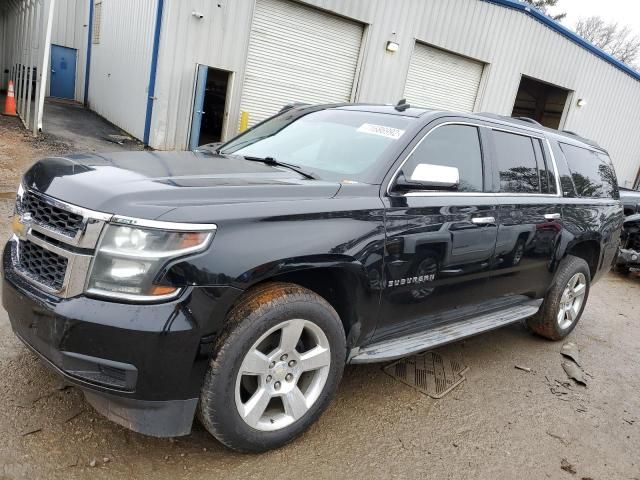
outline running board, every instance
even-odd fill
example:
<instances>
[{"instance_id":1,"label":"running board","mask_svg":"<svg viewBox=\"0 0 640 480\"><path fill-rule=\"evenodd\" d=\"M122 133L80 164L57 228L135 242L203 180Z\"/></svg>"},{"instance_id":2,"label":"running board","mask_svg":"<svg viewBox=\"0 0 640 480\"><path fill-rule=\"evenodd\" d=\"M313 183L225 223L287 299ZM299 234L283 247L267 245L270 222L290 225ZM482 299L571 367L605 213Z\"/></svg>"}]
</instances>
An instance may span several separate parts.
<instances>
[{"instance_id":1,"label":"running board","mask_svg":"<svg viewBox=\"0 0 640 480\"><path fill-rule=\"evenodd\" d=\"M413 354L492 330L520 321L536 314L540 306L540 300L529 303L490 313L462 321L444 324L423 332L410 334L404 337L387 340L359 348L351 350L349 363L353 364L382 362L394 360Z\"/></svg>"}]
</instances>

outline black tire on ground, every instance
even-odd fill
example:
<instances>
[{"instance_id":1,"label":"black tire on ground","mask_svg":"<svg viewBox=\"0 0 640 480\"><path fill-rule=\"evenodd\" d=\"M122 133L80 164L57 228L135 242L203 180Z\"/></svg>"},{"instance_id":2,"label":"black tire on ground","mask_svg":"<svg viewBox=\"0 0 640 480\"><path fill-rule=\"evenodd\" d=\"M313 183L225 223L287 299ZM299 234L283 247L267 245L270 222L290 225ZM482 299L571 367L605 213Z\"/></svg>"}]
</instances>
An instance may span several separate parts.
<instances>
[{"instance_id":1,"label":"black tire on ground","mask_svg":"<svg viewBox=\"0 0 640 480\"><path fill-rule=\"evenodd\" d=\"M247 292L230 313L227 320L227 325L217 341L215 352L205 377L197 413L199 419L205 428L218 440L231 449L246 452L260 452L280 447L291 441L302 433L319 418L334 396L342 376L346 358L346 342L344 329L338 314L328 302L314 292L293 284L273 282L262 285ZM286 321L295 319L303 319L311 322L322 330L330 347L330 362L326 382L318 398L302 416L291 424L274 432L253 428L243 420L236 405L236 380L244 358L258 340L271 329Z\"/></svg>"},{"instance_id":2,"label":"black tire on ground","mask_svg":"<svg viewBox=\"0 0 640 480\"><path fill-rule=\"evenodd\" d=\"M566 337L575 327L580 319L588 299L590 287L590 272L588 264L581 258L569 255L562 260L559 266L554 283L547 294L541 307L538 313L526 321L529 328L539 335L551 340L560 340ZM568 283L574 276L581 273L584 277L586 283L584 297L577 314L572 322L563 328L558 320L562 298Z\"/></svg>"}]
</instances>

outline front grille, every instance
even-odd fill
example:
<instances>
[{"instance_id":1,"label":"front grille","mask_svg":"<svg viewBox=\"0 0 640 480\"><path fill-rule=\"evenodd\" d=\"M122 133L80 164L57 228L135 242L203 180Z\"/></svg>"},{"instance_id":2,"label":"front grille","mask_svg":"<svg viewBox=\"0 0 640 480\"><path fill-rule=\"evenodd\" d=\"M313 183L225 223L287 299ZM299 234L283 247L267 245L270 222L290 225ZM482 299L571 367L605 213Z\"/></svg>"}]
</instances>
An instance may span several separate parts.
<instances>
[{"instance_id":1,"label":"front grille","mask_svg":"<svg viewBox=\"0 0 640 480\"><path fill-rule=\"evenodd\" d=\"M18 262L18 266L23 273L30 277L35 281L58 291L62 289L67 268L68 262L67 258L60 256L29 241L22 241L20 246Z\"/></svg>"},{"instance_id":2,"label":"front grille","mask_svg":"<svg viewBox=\"0 0 640 480\"><path fill-rule=\"evenodd\" d=\"M33 220L38 224L46 228L50 228L72 238L76 236L77 232L82 228L83 216L73 213L52 205L30 192L25 192L22 199L21 210L24 213L31 213Z\"/></svg>"}]
</instances>

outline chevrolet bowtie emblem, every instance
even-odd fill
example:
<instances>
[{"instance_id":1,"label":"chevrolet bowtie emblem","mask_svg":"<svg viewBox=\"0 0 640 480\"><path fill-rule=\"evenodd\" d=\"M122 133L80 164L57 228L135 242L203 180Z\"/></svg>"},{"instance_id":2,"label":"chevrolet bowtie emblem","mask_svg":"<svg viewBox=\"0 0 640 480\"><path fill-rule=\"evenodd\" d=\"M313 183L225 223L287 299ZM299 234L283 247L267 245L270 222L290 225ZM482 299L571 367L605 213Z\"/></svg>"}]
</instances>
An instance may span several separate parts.
<instances>
[{"instance_id":1,"label":"chevrolet bowtie emblem","mask_svg":"<svg viewBox=\"0 0 640 480\"><path fill-rule=\"evenodd\" d=\"M13 232L17 237L21 239L25 239L28 232L30 228L32 221L32 215L30 212L26 212L20 215L18 214L14 215L12 222L12 228Z\"/></svg>"}]
</instances>

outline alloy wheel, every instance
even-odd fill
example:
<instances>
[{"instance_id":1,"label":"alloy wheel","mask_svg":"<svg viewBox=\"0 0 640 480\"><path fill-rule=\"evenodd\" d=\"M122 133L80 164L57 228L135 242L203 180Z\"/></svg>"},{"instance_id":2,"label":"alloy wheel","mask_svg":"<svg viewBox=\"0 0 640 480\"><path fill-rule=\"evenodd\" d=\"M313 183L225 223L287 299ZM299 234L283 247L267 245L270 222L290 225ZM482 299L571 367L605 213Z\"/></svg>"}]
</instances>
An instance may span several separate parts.
<instances>
[{"instance_id":1,"label":"alloy wheel","mask_svg":"<svg viewBox=\"0 0 640 480\"><path fill-rule=\"evenodd\" d=\"M331 354L328 340L323 330L311 321L300 319L293 319L281 323L272 328L258 339L245 355L237 375L235 389L235 401L237 410L243 420L252 428L262 431L275 431L286 427L303 417L318 399L328 378L331 361Z\"/></svg>"},{"instance_id":2,"label":"alloy wheel","mask_svg":"<svg viewBox=\"0 0 640 480\"><path fill-rule=\"evenodd\" d=\"M586 293L587 281L585 275L579 272L572 276L565 288L561 297L557 317L558 327L563 330L567 329L576 321L582 307Z\"/></svg>"}]
</instances>

